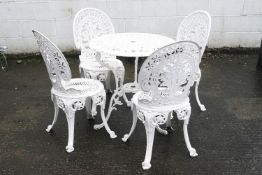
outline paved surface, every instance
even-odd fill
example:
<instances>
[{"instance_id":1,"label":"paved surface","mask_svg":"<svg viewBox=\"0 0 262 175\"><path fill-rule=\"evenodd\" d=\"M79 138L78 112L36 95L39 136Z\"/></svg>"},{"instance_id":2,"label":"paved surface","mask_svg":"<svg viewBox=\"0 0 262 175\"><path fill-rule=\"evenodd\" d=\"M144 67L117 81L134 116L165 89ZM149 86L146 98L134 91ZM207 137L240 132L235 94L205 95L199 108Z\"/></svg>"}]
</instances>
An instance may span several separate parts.
<instances>
[{"instance_id":1,"label":"paved surface","mask_svg":"<svg viewBox=\"0 0 262 175\"><path fill-rule=\"evenodd\" d=\"M50 99L50 84L45 67L40 57L23 61L20 65L14 61L9 61L9 72L0 72L0 98L0 174L63 174L179 174L262 174L262 74L256 72L255 68L257 60L257 55L219 54L206 54L202 62L203 77L200 86L200 98L207 108L206 112L201 113L191 93L192 113L189 130L192 145L197 149L199 156L195 158L190 158L184 142L181 122L174 123L176 131L167 136L156 133L152 159L152 168L146 172L142 170L141 163L144 159L146 140L144 127L140 120L133 135L128 143L123 143L120 138L130 129L132 114L129 108L121 106L117 112L113 112L109 124L119 137L111 140L104 129L97 131L92 129L93 124L101 121L99 115L94 122L87 121L84 110L76 113L75 136L75 151L69 154L64 151L67 141L67 125L64 113L60 112L53 134L46 133L45 128L52 121L53 113L53 106ZM132 81L133 61L125 61L127 76L126 81ZM78 77L78 58L68 59L74 76Z\"/></svg>"}]
</instances>

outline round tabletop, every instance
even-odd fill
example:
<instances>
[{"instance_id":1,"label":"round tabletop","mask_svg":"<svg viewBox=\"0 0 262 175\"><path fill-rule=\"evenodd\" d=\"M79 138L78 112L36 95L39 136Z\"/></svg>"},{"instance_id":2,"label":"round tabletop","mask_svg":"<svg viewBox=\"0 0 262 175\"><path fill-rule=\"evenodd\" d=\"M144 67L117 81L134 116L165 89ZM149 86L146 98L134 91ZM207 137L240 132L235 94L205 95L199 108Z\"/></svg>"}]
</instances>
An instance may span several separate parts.
<instances>
[{"instance_id":1,"label":"round tabletop","mask_svg":"<svg viewBox=\"0 0 262 175\"><path fill-rule=\"evenodd\" d=\"M176 42L172 39L162 35L146 33L112 33L114 34L109 34L103 35L94 39L90 41L89 46L93 49L99 52L103 52L107 54L118 56L129 57L144 57L148 56L158 49L171 43Z\"/></svg>"}]
</instances>

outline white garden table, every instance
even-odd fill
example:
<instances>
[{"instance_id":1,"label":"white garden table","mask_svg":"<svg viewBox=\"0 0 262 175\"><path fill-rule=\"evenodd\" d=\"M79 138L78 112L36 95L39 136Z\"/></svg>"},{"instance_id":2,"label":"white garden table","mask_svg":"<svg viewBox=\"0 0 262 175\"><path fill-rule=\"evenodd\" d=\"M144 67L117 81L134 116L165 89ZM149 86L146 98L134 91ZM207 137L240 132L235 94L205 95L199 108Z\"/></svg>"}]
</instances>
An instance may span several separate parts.
<instances>
[{"instance_id":1,"label":"white garden table","mask_svg":"<svg viewBox=\"0 0 262 175\"><path fill-rule=\"evenodd\" d=\"M137 75L138 63L139 57L146 57L152 54L153 52L162 47L175 42L172 38L157 34L143 33L114 33L112 34L106 34L91 40L89 44L90 48L103 53L116 56L129 57L134 57L135 61L134 82L125 84L114 91L114 93L111 98L107 116L107 120L110 116L112 110L116 109L115 105L123 105L119 99L122 96L129 107L130 103L127 98L125 94L128 93L133 93L137 92L140 88L137 82ZM102 124L94 126L98 129L104 126Z\"/></svg>"}]
</instances>

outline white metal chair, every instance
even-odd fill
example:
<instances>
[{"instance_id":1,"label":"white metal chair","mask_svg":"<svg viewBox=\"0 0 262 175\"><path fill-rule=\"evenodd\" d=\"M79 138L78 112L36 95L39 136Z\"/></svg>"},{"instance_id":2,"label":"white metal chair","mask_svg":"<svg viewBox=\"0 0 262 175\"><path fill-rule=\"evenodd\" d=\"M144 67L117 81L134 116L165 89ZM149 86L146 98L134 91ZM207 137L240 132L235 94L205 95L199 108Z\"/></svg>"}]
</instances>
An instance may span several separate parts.
<instances>
[{"instance_id":1,"label":"white metal chair","mask_svg":"<svg viewBox=\"0 0 262 175\"><path fill-rule=\"evenodd\" d=\"M140 69L138 80L142 90L134 95L132 99L133 107L133 123L130 132L123 137L123 142L127 141L133 132L135 128L137 120L137 116L142 121L145 127L147 139L147 145L145 158L142 164L143 169L148 169L152 166L150 163L151 159L155 128L156 128L164 124L173 117L172 112L175 111L179 120L184 120L183 130L184 132L184 136L187 148L190 153L190 156L194 157L198 155L195 149L191 145L189 139L187 128L190 119L191 109L189 98L190 88L194 84L199 67L200 55L200 48L196 43L189 41L180 41L162 48L157 51L147 58Z\"/></svg>"},{"instance_id":2,"label":"white metal chair","mask_svg":"<svg viewBox=\"0 0 262 175\"><path fill-rule=\"evenodd\" d=\"M205 50L208 40L211 28L211 17L208 12L202 10L198 10L190 14L184 18L180 25L178 29L176 40L177 41L181 41L185 40L192 41L196 42L201 48L201 58ZM200 102L198 92L198 88L201 77L201 71L199 68L198 72L198 76L199 75L196 81L195 90L195 94L197 102L201 110L201 111L205 111L206 109L204 105ZM201 63L201 59L200 60Z\"/></svg>"},{"instance_id":3,"label":"white metal chair","mask_svg":"<svg viewBox=\"0 0 262 175\"><path fill-rule=\"evenodd\" d=\"M106 94L102 83L97 80L88 79L80 78L76 78L72 79L71 72L68 63L66 59L60 50L46 37L38 31L32 31L35 37L41 53L47 68L48 73L52 84L51 94L51 98L54 104L54 118L52 124L47 127L46 131L49 132L53 128L58 116L59 108L60 108L65 112L68 125L68 143L66 147L66 152L72 152L74 149L73 145L74 139L74 130L75 112L84 108L88 98L92 99L93 103L92 114L96 116L96 105L100 106L101 117L107 131L110 135L111 138L115 138L116 136L114 132L110 130L106 121L104 112L106 99Z\"/></svg>"},{"instance_id":4,"label":"white metal chair","mask_svg":"<svg viewBox=\"0 0 262 175\"><path fill-rule=\"evenodd\" d=\"M92 50L89 46L89 41L94 38L106 34L115 33L114 27L108 15L102 11L98 9L94 8L86 8L80 10L75 16L73 24L73 29L74 41L77 49L81 50L79 70L82 77L100 80L101 81L105 81L107 90L111 90L110 83L110 78L111 72L114 74L116 86L116 89L123 84L125 70L123 64L120 60L116 59L116 56L113 56L101 53L100 61L96 59L96 51Z\"/></svg>"}]
</instances>

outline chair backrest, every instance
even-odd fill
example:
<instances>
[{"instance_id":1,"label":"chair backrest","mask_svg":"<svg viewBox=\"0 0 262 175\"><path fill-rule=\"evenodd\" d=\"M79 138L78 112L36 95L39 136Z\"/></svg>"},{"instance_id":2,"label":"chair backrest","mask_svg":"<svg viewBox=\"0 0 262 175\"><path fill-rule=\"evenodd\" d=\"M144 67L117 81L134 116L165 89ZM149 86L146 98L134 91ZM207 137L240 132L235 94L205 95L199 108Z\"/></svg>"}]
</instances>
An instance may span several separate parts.
<instances>
[{"instance_id":1,"label":"chair backrest","mask_svg":"<svg viewBox=\"0 0 262 175\"><path fill-rule=\"evenodd\" d=\"M148 57L143 64L140 70L138 80L143 92L150 94L152 98L149 104L156 105L164 105L173 104L182 100L188 97L190 88L193 84L199 67L200 53L200 48L195 42L189 41L180 41L164 47L158 50Z\"/></svg>"},{"instance_id":2,"label":"chair backrest","mask_svg":"<svg viewBox=\"0 0 262 175\"><path fill-rule=\"evenodd\" d=\"M193 41L197 43L201 48L201 58L205 50L205 48L207 44L211 28L211 17L208 12L201 10L200 10L192 13L185 17L179 26L176 38L176 41L182 41L184 40L189 41Z\"/></svg>"},{"instance_id":3,"label":"chair backrest","mask_svg":"<svg viewBox=\"0 0 262 175\"><path fill-rule=\"evenodd\" d=\"M82 52L86 47L88 50L88 44L90 40L96 37L106 34L113 33L115 32L114 27L109 16L104 12L98 9L94 8L86 8L82 9L75 15L73 25L73 29L74 41L77 49L81 49Z\"/></svg>"},{"instance_id":4,"label":"chair backrest","mask_svg":"<svg viewBox=\"0 0 262 175\"><path fill-rule=\"evenodd\" d=\"M40 49L40 51L46 65L49 76L50 79L54 88L58 90L64 90L63 86L62 85L62 81L69 81L71 78L71 72L70 68L66 59L62 53L56 46L55 44L51 42L48 38L39 32L37 31L32 31L37 41L37 43Z\"/></svg>"}]
</instances>

